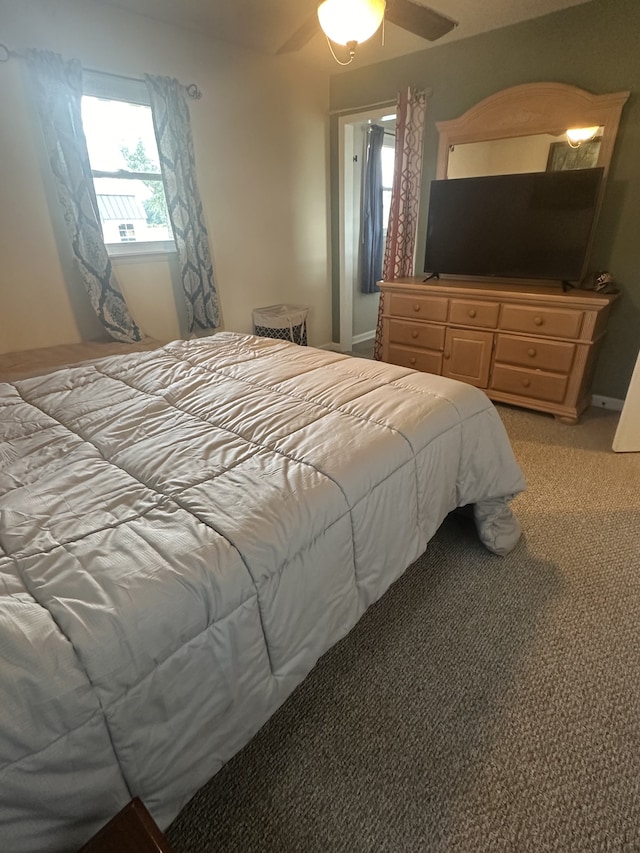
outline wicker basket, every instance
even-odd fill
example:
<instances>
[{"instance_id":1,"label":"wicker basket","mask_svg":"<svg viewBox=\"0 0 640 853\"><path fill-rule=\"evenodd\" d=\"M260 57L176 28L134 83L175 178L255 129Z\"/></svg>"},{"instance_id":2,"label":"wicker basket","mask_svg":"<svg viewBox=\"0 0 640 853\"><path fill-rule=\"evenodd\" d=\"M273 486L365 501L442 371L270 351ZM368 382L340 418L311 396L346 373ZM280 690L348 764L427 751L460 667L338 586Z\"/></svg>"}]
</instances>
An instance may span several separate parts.
<instances>
[{"instance_id":1,"label":"wicker basket","mask_svg":"<svg viewBox=\"0 0 640 853\"><path fill-rule=\"evenodd\" d=\"M264 337L286 340L303 346L307 346L307 331L306 320L308 312L308 308L304 306L283 304L253 309L254 334Z\"/></svg>"}]
</instances>

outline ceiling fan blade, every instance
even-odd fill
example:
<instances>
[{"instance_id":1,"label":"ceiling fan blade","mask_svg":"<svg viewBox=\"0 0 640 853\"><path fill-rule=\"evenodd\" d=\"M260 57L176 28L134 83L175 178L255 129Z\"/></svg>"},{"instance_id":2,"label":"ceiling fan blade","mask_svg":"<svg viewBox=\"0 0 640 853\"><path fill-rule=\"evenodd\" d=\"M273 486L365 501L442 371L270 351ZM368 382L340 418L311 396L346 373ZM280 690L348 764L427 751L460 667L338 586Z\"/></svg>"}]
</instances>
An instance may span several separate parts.
<instances>
[{"instance_id":1,"label":"ceiling fan blade","mask_svg":"<svg viewBox=\"0 0 640 853\"><path fill-rule=\"evenodd\" d=\"M302 25L276 52L278 55L297 51L303 48L320 29L317 14L315 11Z\"/></svg>"},{"instance_id":2,"label":"ceiling fan blade","mask_svg":"<svg viewBox=\"0 0 640 853\"><path fill-rule=\"evenodd\" d=\"M433 41L443 36L457 26L457 22L429 8L411 0L387 0L385 16L388 21L422 38Z\"/></svg>"}]
</instances>

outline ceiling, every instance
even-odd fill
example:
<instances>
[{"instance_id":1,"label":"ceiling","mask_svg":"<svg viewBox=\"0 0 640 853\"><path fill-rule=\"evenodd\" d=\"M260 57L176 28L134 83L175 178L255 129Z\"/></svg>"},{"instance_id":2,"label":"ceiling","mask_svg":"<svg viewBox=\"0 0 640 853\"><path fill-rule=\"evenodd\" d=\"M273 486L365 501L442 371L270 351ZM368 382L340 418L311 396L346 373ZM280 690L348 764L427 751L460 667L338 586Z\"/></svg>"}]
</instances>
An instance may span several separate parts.
<instances>
[{"instance_id":1,"label":"ceiling","mask_svg":"<svg viewBox=\"0 0 640 853\"><path fill-rule=\"evenodd\" d=\"M97 0L101 3L122 8L161 21L266 54L275 54L279 48L315 11L317 0ZM358 48L357 64L366 64L425 49L429 46L467 37L591 1L587 0L429 0L425 4L459 22L459 26L436 42L428 42L390 24L386 24L385 43L383 46L378 35ZM328 53L322 36L318 34L300 51L299 56L311 59Z\"/></svg>"}]
</instances>

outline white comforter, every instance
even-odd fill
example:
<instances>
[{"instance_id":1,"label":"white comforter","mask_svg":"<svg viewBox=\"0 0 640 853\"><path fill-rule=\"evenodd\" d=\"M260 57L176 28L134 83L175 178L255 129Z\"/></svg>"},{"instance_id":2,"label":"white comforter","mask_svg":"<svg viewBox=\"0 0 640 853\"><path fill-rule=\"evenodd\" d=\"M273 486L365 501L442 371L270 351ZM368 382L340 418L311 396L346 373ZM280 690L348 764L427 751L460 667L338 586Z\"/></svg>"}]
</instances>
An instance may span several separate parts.
<instances>
[{"instance_id":1,"label":"white comforter","mask_svg":"<svg viewBox=\"0 0 640 853\"><path fill-rule=\"evenodd\" d=\"M520 530L506 503L525 486L499 417L484 393L451 380L272 340L223 333L198 341L172 343L157 351L121 356L0 387L0 849L9 853L74 850L134 795L140 796L161 826L167 825L191 795L246 743L327 650L422 552L449 510L472 503L483 543L500 554L511 550Z\"/></svg>"}]
</instances>

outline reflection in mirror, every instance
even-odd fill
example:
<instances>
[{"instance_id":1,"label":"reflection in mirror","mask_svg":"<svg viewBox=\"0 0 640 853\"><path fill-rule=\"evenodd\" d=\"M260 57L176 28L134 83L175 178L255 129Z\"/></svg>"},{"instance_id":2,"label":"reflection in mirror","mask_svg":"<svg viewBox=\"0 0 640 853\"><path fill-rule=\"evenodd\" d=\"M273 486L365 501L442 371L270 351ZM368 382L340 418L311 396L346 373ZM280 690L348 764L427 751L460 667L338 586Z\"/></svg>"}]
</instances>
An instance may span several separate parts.
<instances>
[{"instance_id":1,"label":"reflection in mirror","mask_svg":"<svg viewBox=\"0 0 640 853\"><path fill-rule=\"evenodd\" d=\"M557 134L542 134L452 145L449 150L447 178L456 178L588 168L597 166L603 128L599 128L597 137L574 148L568 142L564 132Z\"/></svg>"}]
</instances>

